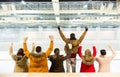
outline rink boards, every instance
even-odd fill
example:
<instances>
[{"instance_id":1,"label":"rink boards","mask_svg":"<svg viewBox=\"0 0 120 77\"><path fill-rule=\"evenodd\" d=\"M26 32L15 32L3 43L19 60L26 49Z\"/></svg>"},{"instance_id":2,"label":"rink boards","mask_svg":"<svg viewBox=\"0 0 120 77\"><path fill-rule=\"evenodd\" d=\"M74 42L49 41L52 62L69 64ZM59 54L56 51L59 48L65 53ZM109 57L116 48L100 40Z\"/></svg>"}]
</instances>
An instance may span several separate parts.
<instances>
[{"instance_id":1,"label":"rink boards","mask_svg":"<svg viewBox=\"0 0 120 77\"><path fill-rule=\"evenodd\" d=\"M120 77L120 73L2 73L1 75L0 73L0 77Z\"/></svg>"}]
</instances>

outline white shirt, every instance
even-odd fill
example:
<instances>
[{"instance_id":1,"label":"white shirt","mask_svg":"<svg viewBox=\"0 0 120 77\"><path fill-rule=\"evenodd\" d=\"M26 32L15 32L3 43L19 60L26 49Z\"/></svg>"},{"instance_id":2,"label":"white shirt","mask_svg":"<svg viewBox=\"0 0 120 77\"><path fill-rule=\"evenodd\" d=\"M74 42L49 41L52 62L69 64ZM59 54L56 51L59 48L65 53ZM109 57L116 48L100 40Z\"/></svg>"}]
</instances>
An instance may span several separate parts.
<instances>
[{"instance_id":1,"label":"white shirt","mask_svg":"<svg viewBox=\"0 0 120 77\"><path fill-rule=\"evenodd\" d=\"M110 65L111 61L115 56L115 52L113 50L112 54L113 53L112 55L108 57L104 56L99 56L101 57L96 58L96 60L99 64L99 68L98 72L110 72Z\"/></svg>"}]
</instances>

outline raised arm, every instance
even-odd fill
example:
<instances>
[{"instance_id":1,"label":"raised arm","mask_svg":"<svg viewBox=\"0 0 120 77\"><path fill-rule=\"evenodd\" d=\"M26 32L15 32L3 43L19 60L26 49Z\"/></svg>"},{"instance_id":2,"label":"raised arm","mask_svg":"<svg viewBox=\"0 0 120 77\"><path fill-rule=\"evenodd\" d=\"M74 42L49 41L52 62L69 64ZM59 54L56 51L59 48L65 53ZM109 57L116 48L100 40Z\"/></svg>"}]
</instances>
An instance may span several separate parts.
<instances>
[{"instance_id":1,"label":"raised arm","mask_svg":"<svg viewBox=\"0 0 120 77\"><path fill-rule=\"evenodd\" d=\"M27 57L29 57L30 53L28 50L26 41L27 41L28 38L26 36L24 39L23 46L24 52Z\"/></svg>"},{"instance_id":2,"label":"raised arm","mask_svg":"<svg viewBox=\"0 0 120 77\"><path fill-rule=\"evenodd\" d=\"M78 51L79 57L82 58L82 46L79 46Z\"/></svg>"},{"instance_id":3,"label":"raised arm","mask_svg":"<svg viewBox=\"0 0 120 77\"><path fill-rule=\"evenodd\" d=\"M66 60L66 59L70 58L70 54L67 55L62 58L62 60Z\"/></svg>"},{"instance_id":4,"label":"raised arm","mask_svg":"<svg viewBox=\"0 0 120 77\"><path fill-rule=\"evenodd\" d=\"M93 46L93 56L95 57L97 53L97 50L95 46Z\"/></svg>"},{"instance_id":5,"label":"raised arm","mask_svg":"<svg viewBox=\"0 0 120 77\"><path fill-rule=\"evenodd\" d=\"M60 28L60 26L58 26L58 30L61 37L64 42L68 43L69 41L65 36Z\"/></svg>"},{"instance_id":6,"label":"raised arm","mask_svg":"<svg viewBox=\"0 0 120 77\"><path fill-rule=\"evenodd\" d=\"M109 45L108 46L112 52L112 54L111 58L114 58L116 55L116 51L111 47L113 46Z\"/></svg>"},{"instance_id":7,"label":"raised arm","mask_svg":"<svg viewBox=\"0 0 120 77\"><path fill-rule=\"evenodd\" d=\"M32 43L32 51L30 52L34 53L35 49L35 43Z\"/></svg>"},{"instance_id":8,"label":"raised arm","mask_svg":"<svg viewBox=\"0 0 120 77\"><path fill-rule=\"evenodd\" d=\"M71 54L71 53L70 49L68 53L68 51L66 52L66 56L63 57L63 60L65 60L69 58L70 58Z\"/></svg>"},{"instance_id":9,"label":"raised arm","mask_svg":"<svg viewBox=\"0 0 120 77\"><path fill-rule=\"evenodd\" d=\"M10 44L9 53L10 55L15 62L16 60L16 55L13 54L13 43Z\"/></svg>"},{"instance_id":10,"label":"raised arm","mask_svg":"<svg viewBox=\"0 0 120 77\"><path fill-rule=\"evenodd\" d=\"M85 30L80 37L77 42L79 44L82 42L88 30L87 26L86 28L85 26Z\"/></svg>"},{"instance_id":11,"label":"raised arm","mask_svg":"<svg viewBox=\"0 0 120 77\"><path fill-rule=\"evenodd\" d=\"M48 49L47 50L45 54L46 54L46 57L48 57L53 50L53 46L54 44L53 40L53 36L49 36L50 40L50 44Z\"/></svg>"},{"instance_id":12,"label":"raised arm","mask_svg":"<svg viewBox=\"0 0 120 77\"><path fill-rule=\"evenodd\" d=\"M13 43L11 43L9 49L9 54L12 55L13 55Z\"/></svg>"}]
</instances>

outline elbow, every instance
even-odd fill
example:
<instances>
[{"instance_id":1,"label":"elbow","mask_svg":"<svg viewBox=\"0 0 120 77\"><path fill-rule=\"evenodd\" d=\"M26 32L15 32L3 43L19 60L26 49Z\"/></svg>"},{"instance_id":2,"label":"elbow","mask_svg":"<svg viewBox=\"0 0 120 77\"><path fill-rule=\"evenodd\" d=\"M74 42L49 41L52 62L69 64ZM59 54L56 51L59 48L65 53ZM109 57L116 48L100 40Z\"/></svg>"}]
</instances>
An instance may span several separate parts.
<instances>
[{"instance_id":1,"label":"elbow","mask_svg":"<svg viewBox=\"0 0 120 77\"><path fill-rule=\"evenodd\" d=\"M53 51L53 47L49 49L51 50L52 51Z\"/></svg>"},{"instance_id":2,"label":"elbow","mask_svg":"<svg viewBox=\"0 0 120 77\"><path fill-rule=\"evenodd\" d=\"M49 48L49 51L53 51L53 48Z\"/></svg>"},{"instance_id":3,"label":"elbow","mask_svg":"<svg viewBox=\"0 0 120 77\"><path fill-rule=\"evenodd\" d=\"M113 53L114 56L116 56L116 53Z\"/></svg>"}]
</instances>

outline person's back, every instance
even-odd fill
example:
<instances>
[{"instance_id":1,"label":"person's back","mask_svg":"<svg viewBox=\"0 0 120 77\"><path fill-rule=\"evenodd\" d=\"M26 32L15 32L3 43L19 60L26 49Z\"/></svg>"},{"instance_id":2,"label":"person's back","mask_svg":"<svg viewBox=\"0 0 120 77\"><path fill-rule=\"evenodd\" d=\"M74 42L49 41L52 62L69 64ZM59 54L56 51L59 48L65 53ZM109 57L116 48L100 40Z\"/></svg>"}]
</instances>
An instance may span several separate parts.
<instances>
[{"instance_id":1,"label":"person's back","mask_svg":"<svg viewBox=\"0 0 120 77\"><path fill-rule=\"evenodd\" d=\"M111 61L115 56L115 51L113 51L113 50L109 45L109 47L111 50L112 51L112 55L108 57L106 55L106 50L103 49L100 51L101 55L100 57L96 58L96 60L99 64L99 68L98 72L110 72L110 65Z\"/></svg>"},{"instance_id":2,"label":"person's back","mask_svg":"<svg viewBox=\"0 0 120 77\"><path fill-rule=\"evenodd\" d=\"M51 62L52 63L50 68L49 72L65 72L63 64L63 61L70 57L71 53L69 55L69 53L65 56L59 54L60 52L59 48L55 48L54 53L54 55L51 55L50 54L49 59Z\"/></svg>"},{"instance_id":3,"label":"person's back","mask_svg":"<svg viewBox=\"0 0 120 77\"><path fill-rule=\"evenodd\" d=\"M27 62L28 58L25 56L21 57L15 56L17 55L13 55L14 60L16 63L14 68L14 72L28 72L28 60ZM19 61L18 59L19 58ZM15 59L16 59L16 60L15 61Z\"/></svg>"},{"instance_id":4,"label":"person's back","mask_svg":"<svg viewBox=\"0 0 120 77\"><path fill-rule=\"evenodd\" d=\"M67 44L71 44L72 48L71 46L71 52L72 56L74 53L76 56L79 46L79 45L83 40L85 37L87 33L88 29L89 28L85 27L85 30L79 38L80 39L76 39L76 37L74 33L72 33L70 34L70 38L66 38L61 29L60 30L60 26L59 25L58 30L60 35L63 41ZM65 49L66 52L68 48L68 46L65 45L66 48Z\"/></svg>"},{"instance_id":5,"label":"person's back","mask_svg":"<svg viewBox=\"0 0 120 77\"><path fill-rule=\"evenodd\" d=\"M60 55L56 58L54 58L54 55L51 55L50 58L51 63L52 62L49 72L65 72L63 64L64 59L63 61L64 56L62 55Z\"/></svg>"},{"instance_id":6,"label":"person's back","mask_svg":"<svg viewBox=\"0 0 120 77\"><path fill-rule=\"evenodd\" d=\"M42 53L37 54L35 53L31 53L29 59L30 57L30 67L29 72L48 72L47 62L47 58L46 54L42 52ZM41 67L42 67L42 68L41 69ZM44 68L44 69L43 70L43 68Z\"/></svg>"},{"instance_id":7,"label":"person's back","mask_svg":"<svg viewBox=\"0 0 120 77\"><path fill-rule=\"evenodd\" d=\"M9 53L13 60L15 61L14 72L28 72L28 59L23 52L24 52L23 49L24 48L20 48L17 53L18 54L13 54L13 43L11 43L10 48L10 52Z\"/></svg>"},{"instance_id":8,"label":"person's back","mask_svg":"<svg viewBox=\"0 0 120 77\"><path fill-rule=\"evenodd\" d=\"M49 47L45 53L43 52L42 51L41 47L39 46L36 47L36 53L32 52L30 53L27 48L27 43L26 45L27 38L24 38L23 48L24 48L25 55L30 59L29 72L48 72L48 66L47 59L51 52L52 52L54 43L53 40L53 36L49 36L50 40L51 40L50 43Z\"/></svg>"},{"instance_id":9,"label":"person's back","mask_svg":"<svg viewBox=\"0 0 120 77\"><path fill-rule=\"evenodd\" d=\"M112 57L101 57L97 58L97 59L99 63L99 68L98 72L109 72L110 70L110 63L112 59L110 58Z\"/></svg>"},{"instance_id":10,"label":"person's back","mask_svg":"<svg viewBox=\"0 0 120 77\"><path fill-rule=\"evenodd\" d=\"M97 54L96 48L97 47L93 46L93 54L90 53L92 52L88 49L85 50L85 55L82 55L82 46L80 46L78 50L78 53L80 57L82 60L81 65L80 72L95 72L94 62L95 60L96 52Z\"/></svg>"},{"instance_id":11,"label":"person's back","mask_svg":"<svg viewBox=\"0 0 120 77\"><path fill-rule=\"evenodd\" d=\"M80 39L76 39L76 37L74 33L72 33L70 34L70 38L66 38L61 29L59 25L58 27L58 30L60 35L62 39L66 44L64 47L65 52L71 52L71 54L70 59L69 57L66 61L66 69L67 67L66 71L69 72L70 72L70 67L72 67L72 72L76 72L76 56L79 46L79 45L83 40L85 37L87 33L88 29L89 28L85 27L85 30L79 38ZM69 48L69 46L70 46L70 47Z\"/></svg>"}]
</instances>

